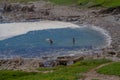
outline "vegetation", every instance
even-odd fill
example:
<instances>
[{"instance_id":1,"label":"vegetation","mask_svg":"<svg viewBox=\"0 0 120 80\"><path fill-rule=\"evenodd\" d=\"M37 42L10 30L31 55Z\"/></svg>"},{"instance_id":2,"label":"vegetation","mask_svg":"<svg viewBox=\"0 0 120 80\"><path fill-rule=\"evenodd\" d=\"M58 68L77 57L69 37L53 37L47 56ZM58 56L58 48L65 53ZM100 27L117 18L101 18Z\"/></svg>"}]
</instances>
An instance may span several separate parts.
<instances>
[{"instance_id":1,"label":"vegetation","mask_svg":"<svg viewBox=\"0 0 120 80\"><path fill-rule=\"evenodd\" d=\"M77 4L78 0L48 0L56 4L62 5L66 5Z\"/></svg>"},{"instance_id":2,"label":"vegetation","mask_svg":"<svg viewBox=\"0 0 120 80\"><path fill-rule=\"evenodd\" d=\"M85 6L90 7L94 6L92 7L96 6L107 7L115 7L120 6L120 0L79 0L78 2L79 4Z\"/></svg>"},{"instance_id":3,"label":"vegetation","mask_svg":"<svg viewBox=\"0 0 120 80\"><path fill-rule=\"evenodd\" d=\"M24 72L18 71L8 71L4 70L0 71L0 80L76 80L84 76L80 75L80 73L85 72L86 72L92 68L93 68L104 63L106 63L110 61L108 60L102 59L100 60L84 60L76 63L70 66L60 66L52 68L40 68L37 70L41 71L41 73L31 73ZM46 72L44 71L48 71L48 73L42 73L43 72ZM54 71L52 72L49 71Z\"/></svg>"},{"instance_id":4,"label":"vegetation","mask_svg":"<svg viewBox=\"0 0 120 80\"><path fill-rule=\"evenodd\" d=\"M110 64L101 68L97 70L97 72L102 74L113 75L120 76L120 62L116 62L111 64Z\"/></svg>"},{"instance_id":5,"label":"vegetation","mask_svg":"<svg viewBox=\"0 0 120 80\"><path fill-rule=\"evenodd\" d=\"M86 7L94 7L98 6L103 7L115 7L120 6L120 0L44 0L46 1L50 1L56 4L63 5L69 5L74 4ZM8 0L6 1L13 2L22 2L26 3L32 1L41 1L39 0ZM0 0L0 2L2 1L4 0Z\"/></svg>"},{"instance_id":6,"label":"vegetation","mask_svg":"<svg viewBox=\"0 0 120 80\"><path fill-rule=\"evenodd\" d=\"M37 73L30 73L18 71L5 70L1 70L0 73L0 80L10 80L17 79L17 78L26 76L35 75Z\"/></svg>"},{"instance_id":7,"label":"vegetation","mask_svg":"<svg viewBox=\"0 0 120 80\"><path fill-rule=\"evenodd\" d=\"M57 4L70 4L68 5L73 4L84 6L87 7L94 7L98 6L105 7L113 7L120 6L120 0L48 0L50 1Z\"/></svg>"}]
</instances>

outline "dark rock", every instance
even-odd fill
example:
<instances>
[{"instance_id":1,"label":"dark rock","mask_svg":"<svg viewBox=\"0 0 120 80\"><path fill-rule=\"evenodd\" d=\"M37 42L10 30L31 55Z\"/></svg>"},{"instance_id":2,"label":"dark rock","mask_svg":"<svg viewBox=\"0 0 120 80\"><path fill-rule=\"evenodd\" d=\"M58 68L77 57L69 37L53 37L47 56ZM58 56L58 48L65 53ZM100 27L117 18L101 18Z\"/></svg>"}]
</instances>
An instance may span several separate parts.
<instances>
[{"instance_id":1,"label":"dark rock","mask_svg":"<svg viewBox=\"0 0 120 80\"><path fill-rule=\"evenodd\" d=\"M11 4L5 4L3 8L4 12L11 12L13 7L12 6Z\"/></svg>"},{"instance_id":2,"label":"dark rock","mask_svg":"<svg viewBox=\"0 0 120 80\"><path fill-rule=\"evenodd\" d=\"M66 66L68 61L67 59L58 59L57 62L58 60L58 65L62 65Z\"/></svg>"},{"instance_id":3,"label":"dark rock","mask_svg":"<svg viewBox=\"0 0 120 80\"><path fill-rule=\"evenodd\" d=\"M68 56L63 56L61 57L57 57L57 59L70 59L72 57Z\"/></svg>"},{"instance_id":4,"label":"dark rock","mask_svg":"<svg viewBox=\"0 0 120 80\"><path fill-rule=\"evenodd\" d=\"M66 65L64 66L68 65L71 65L75 63L84 59L84 57L74 57L66 56L64 57L58 57L57 60L60 66L61 65Z\"/></svg>"},{"instance_id":5,"label":"dark rock","mask_svg":"<svg viewBox=\"0 0 120 80\"><path fill-rule=\"evenodd\" d=\"M58 62L55 60L47 60L43 63L44 67L54 67L58 65Z\"/></svg>"},{"instance_id":6,"label":"dark rock","mask_svg":"<svg viewBox=\"0 0 120 80\"><path fill-rule=\"evenodd\" d=\"M28 11L29 7L27 6L23 6L21 9L21 11L26 12Z\"/></svg>"},{"instance_id":7,"label":"dark rock","mask_svg":"<svg viewBox=\"0 0 120 80\"><path fill-rule=\"evenodd\" d=\"M74 63L79 61L84 60L84 57L80 56L82 57L78 57L73 59Z\"/></svg>"},{"instance_id":8,"label":"dark rock","mask_svg":"<svg viewBox=\"0 0 120 80\"><path fill-rule=\"evenodd\" d=\"M68 16L67 19L67 21L78 21L80 16Z\"/></svg>"},{"instance_id":9,"label":"dark rock","mask_svg":"<svg viewBox=\"0 0 120 80\"><path fill-rule=\"evenodd\" d=\"M14 8L11 10L16 12L21 10L22 5L18 3L12 5L13 7Z\"/></svg>"},{"instance_id":10,"label":"dark rock","mask_svg":"<svg viewBox=\"0 0 120 80\"><path fill-rule=\"evenodd\" d=\"M50 9L42 9L41 8L40 13L46 16L50 15Z\"/></svg>"},{"instance_id":11,"label":"dark rock","mask_svg":"<svg viewBox=\"0 0 120 80\"><path fill-rule=\"evenodd\" d=\"M35 7L36 6L32 5L28 8L28 12L34 12L35 11Z\"/></svg>"},{"instance_id":12,"label":"dark rock","mask_svg":"<svg viewBox=\"0 0 120 80\"><path fill-rule=\"evenodd\" d=\"M117 53L112 51L107 53L111 55L116 55Z\"/></svg>"},{"instance_id":13,"label":"dark rock","mask_svg":"<svg viewBox=\"0 0 120 80\"><path fill-rule=\"evenodd\" d=\"M107 14L111 13L112 14L120 14L120 6L116 7L114 7L106 9L99 11L99 13Z\"/></svg>"},{"instance_id":14,"label":"dark rock","mask_svg":"<svg viewBox=\"0 0 120 80\"><path fill-rule=\"evenodd\" d=\"M59 17L57 18L56 19L56 20L61 21L65 20L64 19L64 17Z\"/></svg>"}]
</instances>

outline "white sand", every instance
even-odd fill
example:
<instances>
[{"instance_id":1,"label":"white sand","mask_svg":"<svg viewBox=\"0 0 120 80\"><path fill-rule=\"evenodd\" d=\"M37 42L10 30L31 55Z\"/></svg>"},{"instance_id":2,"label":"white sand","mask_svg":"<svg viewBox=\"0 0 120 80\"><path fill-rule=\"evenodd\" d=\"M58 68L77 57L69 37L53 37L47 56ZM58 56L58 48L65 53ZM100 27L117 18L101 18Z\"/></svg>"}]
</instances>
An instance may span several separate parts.
<instances>
[{"instance_id":1,"label":"white sand","mask_svg":"<svg viewBox=\"0 0 120 80\"><path fill-rule=\"evenodd\" d=\"M10 23L0 24L0 40L2 40L13 37L18 35L25 34L30 31L39 30L49 29L62 28L68 28L66 27L72 28L76 28L81 27L74 24L66 22L51 21L41 21L39 22L30 22L16 23Z\"/></svg>"}]
</instances>

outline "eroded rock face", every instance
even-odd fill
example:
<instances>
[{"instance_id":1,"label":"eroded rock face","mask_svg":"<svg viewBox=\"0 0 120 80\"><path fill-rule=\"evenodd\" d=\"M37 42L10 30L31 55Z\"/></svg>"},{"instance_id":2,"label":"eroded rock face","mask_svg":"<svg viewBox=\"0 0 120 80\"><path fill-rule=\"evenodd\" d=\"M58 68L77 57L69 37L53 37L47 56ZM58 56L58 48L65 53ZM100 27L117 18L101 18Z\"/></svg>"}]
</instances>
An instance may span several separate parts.
<instances>
[{"instance_id":1,"label":"eroded rock face","mask_svg":"<svg viewBox=\"0 0 120 80\"><path fill-rule=\"evenodd\" d=\"M113 51L109 51L111 52L108 52L108 54L112 55L116 55L117 53Z\"/></svg>"},{"instance_id":2,"label":"eroded rock face","mask_svg":"<svg viewBox=\"0 0 120 80\"><path fill-rule=\"evenodd\" d=\"M72 57L70 56L66 56L64 57L58 57L57 59L53 60L52 59L50 60L34 59L30 59L18 58L20 57L11 59L4 59L6 60L2 59L0 61L0 70L22 70L24 71L29 70L27 71L32 70L36 70L37 68L44 67L54 67L60 65L65 65L63 66L71 65L75 63L84 59L85 58L81 56L79 57L74 57L76 56Z\"/></svg>"},{"instance_id":3,"label":"eroded rock face","mask_svg":"<svg viewBox=\"0 0 120 80\"><path fill-rule=\"evenodd\" d=\"M66 65L64 66L68 65L71 65L79 61L84 60L84 57L83 56L75 57L66 56L64 57L58 57L57 59L58 65Z\"/></svg>"},{"instance_id":4,"label":"eroded rock face","mask_svg":"<svg viewBox=\"0 0 120 80\"><path fill-rule=\"evenodd\" d=\"M11 12L12 10L12 5L10 4L5 4L3 8L4 10L4 12Z\"/></svg>"},{"instance_id":5,"label":"eroded rock face","mask_svg":"<svg viewBox=\"0 0 120 80\"><path fill-rule=\"evenodd\" d=\"M9 3L5 3L7 4L4 4L3 9L4 12L14 12L18 11L27 12L34 12L35 11L35 7L32 3L32 5L24 5L17 3L11 4Z\"/></svg>"},{"instance_id":6,"label":"eroded rock face","mask_svg":"<svg viewBox=\"0 0 120 80\"><path fill-rule=\"evenodd\" d=\"M42 9L41 8L40 13L46 16L50 15L50 9Z\"/></svg>"},{"instance_id":7,"label":"eroded rock face","mask_svg":"<svg viewBox=\"0 0 120 80\"><path fill-rule=\"evenodd\" d=\"M23 6L21 7L21 11L26 12L34 12L35 10L35 6L33 5L29 6Z\"/></svg>"},{"instance_id":8,"label":"eroded rock face","mask_svg":"<svg viewBox=\"0 0 120 80\"><path fill-rule=\"evenodd\" d=\"M119 7L105 9L106 10L101 10L100 13L107 14L111 13L112 14L120 14L120 6L117 6Z\"/></svg>"},{"instance_id":9,"label":"eroded rock face","mask_svg":"<svg viewBox=\"0 0 120 80\"><path fill-rule=\"evenodd\" d=\"M29 60L20 58L14 58L14 59L0 60L0 70L3 70L1 69L6 70L20 70L31 69L35 69L41 67L43 67L43 65L42 61L38 60L30 59Z\"/></svg>"}]
</instances>

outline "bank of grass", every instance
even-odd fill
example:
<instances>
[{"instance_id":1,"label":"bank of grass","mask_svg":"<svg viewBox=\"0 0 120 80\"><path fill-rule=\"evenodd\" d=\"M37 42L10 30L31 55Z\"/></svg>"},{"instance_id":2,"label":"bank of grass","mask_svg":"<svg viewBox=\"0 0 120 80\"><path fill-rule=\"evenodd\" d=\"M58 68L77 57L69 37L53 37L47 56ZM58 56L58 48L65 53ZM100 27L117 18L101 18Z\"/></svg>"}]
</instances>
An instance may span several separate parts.
<instances>
[{"instance_id":1,"label":"bank of grass","mask_svg":"<svg viewBox=\"0 0 120 80\"><path fill-rule=\"evenodd\" d=\"M79 5L85 7L115 7L120 6L120 0L48 0L54 3L62 5L60 4L64 5L63 4L65 5L66 3L67 5L74 4Z\"/></svg>"},{"instance_id":2,"label":"bank of grass","mask_svg":"<svg viewBox=\"0 0 120 80\"><path fill-rule=\"evenodd\" d=\"M56 4L61 5L70 5L74 4L79 5L85 7L93 7L91 6L96 7L109 7L107 8L111 7L115 7L120 6L120 0L42 0L45 1L49 1ZM41 1L39 0L8 0L6 1L13 2L19 2L26 3L32 1ZM0 0L0 2L3 1L5 0Z\"/></svg>"},{"instance_id":3,"label":"bank of grass","mask_svg":"<svg viewBox=\"0 0 120 80\"><path fill-rule=\"evenodd\" d=\"M62 5L66 5L77 4L78 2L78 0L47 0L50 1L56 4Z\"/></svg>"},{"instance_id":4,"label":"bank of grass","mask_svg":"<svg viewBox=\"0 0 120 80\"><path fill-rule=\"evenodd\" d=\"M0 71L0 80L77 80L81 78L82 77L83 77L80 73L86 72L91 69L97 66L111 61L105 59L101 59L99 60L84 60L76 63L70 66L60 66L52 68L39 68L38 70L42 72L40 73L32 73L17 71L10 71L4 70ZM48 71L48 73L41 73L45 71ZM51 72L52 71L54 72Z\"/></svg>"},{"instance_id":5,"label":"bank of grass","mask_svg":"<svg viewBox=\"0 0 120 80\"><path fill-rule=\"evenodd\" d=\"M99 73L109 75L113 75L120 76L120 62L116 62L111 64L110 64L101 68L96 71Z\"/></svg>"},{"instance_id":6,"label":"bank of grass","mask_svg":"<svg viewBox=\"0 0 120 80\"><path fill-rule=\"evenodd\" d=\"M97 6L98 7L115 7L120 6L120 0L78 0L78 2L79 4L85 6L90 7L94 6L92 7L96 6L95 7Z\"/></svg>"}]
</instances>

